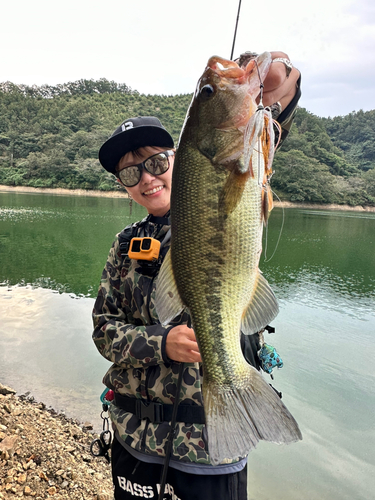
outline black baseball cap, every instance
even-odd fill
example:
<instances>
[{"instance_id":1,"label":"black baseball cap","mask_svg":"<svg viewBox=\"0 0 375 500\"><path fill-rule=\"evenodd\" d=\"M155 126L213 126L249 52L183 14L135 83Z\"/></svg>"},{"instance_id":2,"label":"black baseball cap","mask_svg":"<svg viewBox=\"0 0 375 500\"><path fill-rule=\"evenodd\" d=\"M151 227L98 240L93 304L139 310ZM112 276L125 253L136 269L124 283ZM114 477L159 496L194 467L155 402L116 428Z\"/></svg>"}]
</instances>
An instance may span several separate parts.
<instances>
[{"instance_id":1,"label":"black baseball cap","mask_svg":"<svg viewBox=\"0 0 375 500\"><path fill-rule=\"evenodd\" d=\"M121 158L127 153L135 150L141 147L150 146L157 146L169 148L174 148L174 143L172 137L163 126L158 118L150 116L143 116L128 119L123 122L113 133L109 139L103 144L99 151L99 160L103 167L108 171L115 174L116 170L116 166Z\"/></svg>"}]
</instances>

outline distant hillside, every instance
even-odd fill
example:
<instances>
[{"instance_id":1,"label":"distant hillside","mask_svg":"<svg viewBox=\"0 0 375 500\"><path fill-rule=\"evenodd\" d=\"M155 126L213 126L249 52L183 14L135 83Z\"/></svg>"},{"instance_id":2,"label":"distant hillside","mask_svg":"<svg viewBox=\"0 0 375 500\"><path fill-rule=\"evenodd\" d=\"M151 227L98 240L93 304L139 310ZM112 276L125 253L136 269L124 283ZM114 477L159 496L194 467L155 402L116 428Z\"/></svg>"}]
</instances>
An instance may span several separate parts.
<instances>
[{"instance_id":1,"label":"distant hillside","mask_svg":"<svg viewBox=\"0 0 375 500\"><path fill-rule=\"evenodd\" d=\"M97 160L98 149L118 125L127 117L142 115L153 115L158 117L177 141L192 94L170 96L141 94L125 85L102 79L97 81L91 80L81 80L55 86L35 86L15 85L9 82L0 83L0 184L40 187L52 187L109 190L119 188L112 175L106 173ZM332 119L320 118L300 107L289 137L275 156L272 186L282 200L359 205L375 205L375 146L373 141L375 129L375 111L352 113L346 116Z\"/></svg>"}]
</instances>

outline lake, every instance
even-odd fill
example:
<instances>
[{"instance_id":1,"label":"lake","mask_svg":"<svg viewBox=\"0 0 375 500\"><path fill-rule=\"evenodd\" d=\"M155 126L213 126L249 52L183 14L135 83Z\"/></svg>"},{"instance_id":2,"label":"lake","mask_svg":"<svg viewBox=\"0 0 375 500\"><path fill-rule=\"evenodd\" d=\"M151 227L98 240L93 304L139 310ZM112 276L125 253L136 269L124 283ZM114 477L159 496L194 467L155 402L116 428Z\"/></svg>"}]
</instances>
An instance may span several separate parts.
<instances>
[{"instance_id":1,"label":"lake","mask_svg":"<svg viewBox=\"0 0 375 500\"><path fill-rule=\"evenodd\" d=\"M249 455L249 500L373 500L375 487L375 369L375 213L276 208L272 213L264 241L265 250L261 259L261 268L280 302L280 313L273 323L276 333L266 336L266 341L276 347L284 362L284 367L275 372L274 386L283 393L283 400L299 423L303 436L303 442L285 446L262 443ZM37 399L72 417L99 425L101 381L109 363L98 354L91 340L91 313L102 269L115 234L131 221L138 220L145 215L144 210L120 198L26 194L0 192L0 303L1 325L0 348L0 382L13 387L20 393L28 391Z\"/></svg>"}]
</instances>

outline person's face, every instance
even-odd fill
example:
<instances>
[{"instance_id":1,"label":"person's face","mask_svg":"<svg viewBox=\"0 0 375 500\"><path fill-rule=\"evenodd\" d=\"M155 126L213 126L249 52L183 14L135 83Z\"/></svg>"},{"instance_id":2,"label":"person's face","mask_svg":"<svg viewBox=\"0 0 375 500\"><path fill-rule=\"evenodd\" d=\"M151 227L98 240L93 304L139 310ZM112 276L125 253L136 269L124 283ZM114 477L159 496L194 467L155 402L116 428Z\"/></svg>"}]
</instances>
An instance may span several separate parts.
<instances>
[{"instance_id":1,"label":"person's face","mask_svg":"<svg viewBox=\"0 0 375 500\"><path fill-rule=\"evenodd\" d=\"M138 184L132 187L125 187L129 194L135 201L146 208L149 213L155 216L164 216L170 208L170 202L173 164L174 160L174 156L169 156L169 161L170 167L164 174L158 175L153 175L143 169L141 178ZM155 154L166 151L169 148L151 147L143 147L134 152L129 152L120 160L117 172L128 166L139 164Z\"/></svg>"}]
</instances>

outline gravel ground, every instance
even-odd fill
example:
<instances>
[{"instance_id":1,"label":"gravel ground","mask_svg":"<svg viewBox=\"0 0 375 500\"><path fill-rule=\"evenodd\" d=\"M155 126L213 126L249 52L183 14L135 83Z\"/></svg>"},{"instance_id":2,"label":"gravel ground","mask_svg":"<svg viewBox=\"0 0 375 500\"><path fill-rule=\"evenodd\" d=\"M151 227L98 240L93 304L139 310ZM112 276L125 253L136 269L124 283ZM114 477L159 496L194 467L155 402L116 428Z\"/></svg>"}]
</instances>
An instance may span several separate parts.
<instances>
[{"instance_id":1,"label":"gravel ground","mask_svg":"<svg viewBox=\"0 0 375 500\"><path fill-rule=\"evenodd\" d=\"M47 498L77 500L113 500L110 466L104 458L95 458L90 453L90 443L99 436L92 433L92 426L87 422L83 424L75 420L67 418L26 395L17 396L13 390L0 384L0 500L21 497L28 497L40 500Z\"/></svg>"}]
</instances>

